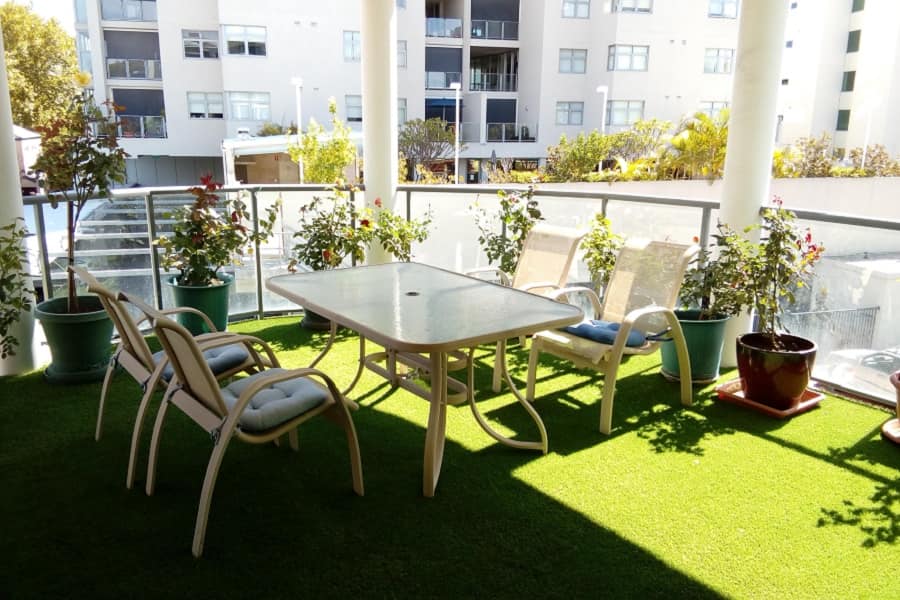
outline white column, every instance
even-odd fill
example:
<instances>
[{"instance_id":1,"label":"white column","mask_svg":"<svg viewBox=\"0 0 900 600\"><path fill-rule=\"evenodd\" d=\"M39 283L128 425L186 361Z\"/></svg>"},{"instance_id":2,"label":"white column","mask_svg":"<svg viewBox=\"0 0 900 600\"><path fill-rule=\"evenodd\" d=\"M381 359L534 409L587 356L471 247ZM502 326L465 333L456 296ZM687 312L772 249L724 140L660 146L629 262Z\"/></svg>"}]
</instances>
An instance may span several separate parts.
<instances>
[{"instance_id":1,"label":"white column","mask_svg":"<svg viewBox=\"0 0 900 600\"><path fill-rule=\"evenodd\" d=\"M772 158L777 117L776 108L788 5L788 0L755 0L741 3L741 9L723 187L722 191L720 219L740 233L746 226L759 222L759 210L767 201L770 188ZM749 330L750 318L745 315L728 321L722 365L733 366L736 360L733 340L736 336Z\"/></svg>"},{"instance_id":2,"label":"white column","mask_svg":"<svg viewBox=\"0 0 900 600\"><path fill-rule=\"evenodd\" d=\"M0 225L6 225L23 216L23 207L18 163L14 137L6 64L2 36L0 32ZM35 369L34 344L33 336L34 330L33 311L22 313L19 320L11 329L9 333L16 337L19 343L15 350L17 355L0 360L0 375L8 375L26 372Z\"/></svg>"},{"instance_id":3,"label":"white column","mask_svg":"<svg viewBox=\"0 0 900 600\"><path fill-rule=\"evenodd\" d=\"M374 207L374 201L380 197L384 210L394 210L398 168L397 121L397 77L396 54L397 37L395 7L395 0L365 0L361 5L363 145L365 196L367 205ZM373 242L368 254L368 264L377 264L391 261L390 255L381 249L380 244Z\"/></svg>"}]
</instances>

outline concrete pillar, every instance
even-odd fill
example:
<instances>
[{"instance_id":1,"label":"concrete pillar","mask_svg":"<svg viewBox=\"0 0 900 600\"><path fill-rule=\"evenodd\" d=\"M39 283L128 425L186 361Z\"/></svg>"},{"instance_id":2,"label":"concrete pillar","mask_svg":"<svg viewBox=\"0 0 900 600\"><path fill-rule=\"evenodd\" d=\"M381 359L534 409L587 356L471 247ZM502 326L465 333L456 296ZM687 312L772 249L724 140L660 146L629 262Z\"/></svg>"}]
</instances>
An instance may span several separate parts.
<instances>
[{"instance_id":1,"label":"concrete pillar","mask_svg":"<svg viewBox=\"0 0 900 600\"><path fill-rule=\"evenodd\" d=\"M2 33L0 33L0 224L6 225L23 216L23 206L21 194L20 176L13 129L7 73L3 44ZM33 338L34 328L33 311L21 314L19 322L12 327L10 332L19 342L15 356L0 360L0 375L8 375L26 372L35 369L34 342Z\"/></svg>"},{"instance_id":2,"label":"concrete pillar","mask_svg":"<svg viewBox=\"0 0 900 600\"><path fill-rule=\"evenodd\" d=\"M361 5L363 148L365 195L367 205L374 208L375 199L380 198L384 210L393 210L396 196L398 165L397 122L397 70L396 57L397 35L395 0L365 0ZM378 242L373 242L368 254L368 264L388 263L392 257L383 250Z\"/></svg>"},{"instance_id":3,"label":"concrete pillar","mask_svg":"<svg viewBox=\"0 0 900 600\"><path fill-rule=\"evenodd\" d=\"M721 201L720 219L739 232L745 227L759 222L759 209L767 202L770 190L772 157L777 116L776 107L788 6L788 0L755 0L741 3L741 7L724 178ZM750 329L750 318L744 315L730 320L727 327L723 361L723 366L734 366L736 362L733 338Z\"/></svg>"}]
</instances>

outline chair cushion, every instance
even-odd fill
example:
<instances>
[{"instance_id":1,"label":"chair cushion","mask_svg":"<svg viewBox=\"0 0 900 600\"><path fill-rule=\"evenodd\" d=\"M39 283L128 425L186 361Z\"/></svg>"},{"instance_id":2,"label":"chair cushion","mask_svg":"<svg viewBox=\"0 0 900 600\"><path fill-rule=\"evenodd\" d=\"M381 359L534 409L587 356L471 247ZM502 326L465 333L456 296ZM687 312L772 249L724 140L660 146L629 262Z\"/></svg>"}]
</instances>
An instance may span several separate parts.
<instances>
[{"instance_id":1,"label":"chair cushion","mask_svg":"<svg viewBox=\"0 0 900 600\"><path fill-rule=\"evenodd\" d=\"M232 345L217 347L204 351L203 355L207 362L213 374L217 376L222 373L229 371L240 365L249 359L250 355L246 348L243 344L232 344ZM163 370L162 376L165 381L169 381L174 374L174 370L169 362ZM165 357L164 350L153 354L154 362L157 364Z\"/></svg>"},{"instance_id":2,"label":"chair cushion","mask_svg":"<svg viewBox=\"0 0 900 600\"><path fill-rule=\"evenodd\" d=\"M329 396L324 389L308 378L300 377L294 379L278 382L262 389L249 402L239 420L241 430L249 432L257 432L272 429L319 406L328 400ZM284 372L284 369L274 368L238 380L222 389L222 398L229 410L236 404L240 395L249 386L258 379Z\"/></svg>"},{"instance_id":3,"label":"chair cushion","mask_svg":"<svg viewBox=\"0 0 900 600\"><path fill-rule=\"evenodd\" d=\"M622 324L618 323L599 320L586 320L576 325L564 327L563 330L574 335L601 343L606 344L613 344L620 328ZM626 342L626 346L631 347L636 347L641 346L645 343L646 339L645 335L636 329L632 329L629 333Z\"/></svg>"}]
</instances>

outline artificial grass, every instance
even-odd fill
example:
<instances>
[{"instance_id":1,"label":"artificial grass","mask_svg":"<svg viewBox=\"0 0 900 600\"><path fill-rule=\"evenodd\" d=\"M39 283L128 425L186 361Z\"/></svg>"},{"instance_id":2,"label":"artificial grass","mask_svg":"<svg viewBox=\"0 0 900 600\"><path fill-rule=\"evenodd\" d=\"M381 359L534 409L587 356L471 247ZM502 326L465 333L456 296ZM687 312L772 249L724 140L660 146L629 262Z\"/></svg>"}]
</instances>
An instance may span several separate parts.
<instances>
[{"instance_id":1,"label":"artificial grass","mask_svg":"<svg viewBox=\"0 0 900 600\"><path fill-rule=\"evenodd\" d=\"M879 426L890 416L884 411L829 396L816 410L783 422L712 400L712 386L697 390L694 408L679 405L677 387L658 376L658 356L630 358L621 369L611 437L598 433L599 380L548 357L543 357L536 405L550 434L550 454L516 450L496 443L477 426L467 406L449 407L444 463L435 499L421 497L421 474L427 403L367 372L351 395L362 407L353 414L361 445L366 496L352 495L346 446L339 430L322 418L301 426L299 454L269 445L232 444L228 449L214 497L203 559L192 559L190 545L199 491L211 447L209 437L176 410L170 411L161 450L158 486L153 498L143 494L146 435L137 490L124 488L130 433L140 389L124 373L116 377L109 399L103 440L92 440L100 385L50 386L37 374L0 379L0 454L2 534L0 541L0 589L3 597L303 597L391 596L412 597L696 597L719 596L754 598L900 597L900 580L895 575L900 527L900 449L879 439ZM305 366L325 339L300 329L294 317L233 324L232 328L270 339L286 366ZM490 348L477 353L480 408L497 427L534 439L534 426L508 393L490 393ZM345 385L355 372L356 338L345 333L321 367ZM512 348L511 367L523 383L528 353Z\"/></svg>"}]
</instances>

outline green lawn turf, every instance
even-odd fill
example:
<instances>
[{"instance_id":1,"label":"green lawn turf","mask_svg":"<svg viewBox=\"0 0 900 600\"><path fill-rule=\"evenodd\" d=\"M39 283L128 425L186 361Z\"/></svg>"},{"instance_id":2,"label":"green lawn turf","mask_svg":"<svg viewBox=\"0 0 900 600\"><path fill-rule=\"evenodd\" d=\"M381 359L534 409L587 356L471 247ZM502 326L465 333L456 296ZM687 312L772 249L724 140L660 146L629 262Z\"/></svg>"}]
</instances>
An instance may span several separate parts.
<instances>
[{"instance_id":1,"label":"green lawn turf","mask_svg":"<svg viewBox=\"0 0 900 600\"><path fill-rule=\"evenodd\" d=\"M361 445L366 496L352 495L346 446L339 429L322 418L301 426L299 454L271 445L252 446L235 441L228 449L215 492L203 558L195 561L190 553L197 500L211 446L209 437L175 409L170 412L162 444L157 494L148 498L142 488L149 435L145 435L138 489L125 490L125 468L139 388L126 374L118 374L112 387L102 441L92 440L100 385L51 386L38 374L0 379L0 531L0 598L260 597L600 597L899 598L900 449L878 438L888 412L829 396L813 411L782 422L713 399L712 387L697 389L695 406L680 407L677 386L660 378L658 356L630 358L621 370L611 437L598 433L600 379L546 356L542 360L536 405L550 433L549 455L498 445L479 428L467 406L449 407L445 458L435 498L421 496L422 458L428 403L367 373L351 395L362 407L353 414ZM285 366L306 366L326 338L300 330L295 317L234 324L231 330L253 333L272 342ZM490 393L490 348L477 350L480 408L498 428L533 440L537 431L509 393ZM345 334L321 366L343 386L353 377L358 344L352 335ZM527 352L511 349L513 373L524 386Z\"/></svg>"}]
</instances>

